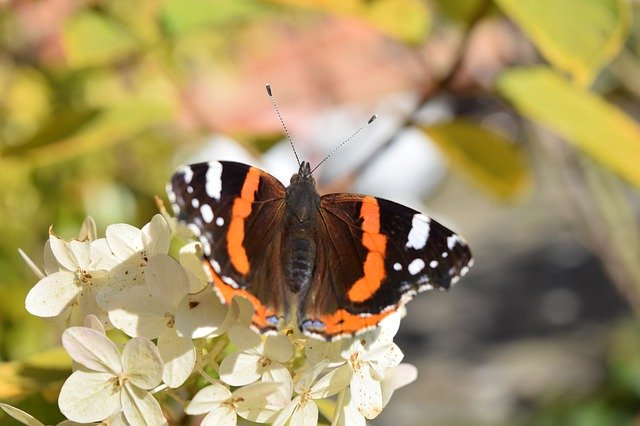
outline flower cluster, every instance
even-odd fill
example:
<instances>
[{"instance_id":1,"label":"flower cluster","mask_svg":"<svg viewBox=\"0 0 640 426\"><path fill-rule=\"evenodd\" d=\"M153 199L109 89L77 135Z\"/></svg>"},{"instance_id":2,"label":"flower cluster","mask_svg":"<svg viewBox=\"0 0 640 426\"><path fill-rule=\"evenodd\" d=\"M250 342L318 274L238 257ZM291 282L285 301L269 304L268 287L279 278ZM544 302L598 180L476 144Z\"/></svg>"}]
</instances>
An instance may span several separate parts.
<instances>
[{"instance_id":1,"label":"flower cluster","mask_svg":"<svg viewBox=\"0 0 640 426\"><path fill-rule=\"evenodd\" d=\"M300 336L296 330L286 329L277 335L261 336L249 327L253 307L239 296L228 306L222 304L207 280L201 266L198 243L185 244L174 258L168 254L175 228L173 220L166 214L154 216L141 230L126 224L109 225L104 238L97 238L95 225L89 217L78 238L67 241L50 232L44 255L44 268L40 268L23 253L25 259L40 279L26 297L26 309L34 315L51 319L60 326L63 346L74 361L74 371L61 388L58 403L69 424L101 422L110 425L158 425L180 421L186 415L201 416L201 425L235 425L239 417L259 423L302 425L317 424L320 415L337 425L362 425L379 414L396 389L413 381L416 376L415 366L401 363L403 354L393 340L400 322L400 313L390 315L377 327L353 339L327 342ZM1 409L25 424L41 424L27 413L5 404L0 404ZM330 398L334 410L328 410L315 401ZM176 401L182 402L181 409L175 409Z\"/></svg>"}]
</instances>

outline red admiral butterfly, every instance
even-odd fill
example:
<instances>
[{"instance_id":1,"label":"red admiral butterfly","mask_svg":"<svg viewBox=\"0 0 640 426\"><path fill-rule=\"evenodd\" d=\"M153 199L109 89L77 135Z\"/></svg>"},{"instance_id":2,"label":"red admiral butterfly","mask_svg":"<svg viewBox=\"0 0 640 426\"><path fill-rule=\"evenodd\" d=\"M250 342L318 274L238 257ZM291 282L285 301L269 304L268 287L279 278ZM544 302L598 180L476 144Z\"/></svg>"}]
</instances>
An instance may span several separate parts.
<instances>
[{"instance_id":1,"label":"red admiral butterfly","mask_svg":"<svg viewBox=\"0 0 640 426\"><path fill-rule=\"evenodd\" d=\"M234 295L245 296L254 305L253 326L263 333L275 331L281 319L287 320L295 312L298 326L305 335L332 340L357 334L376 325L385 317L412 299L416 293L433 288L447 289L466 273L472 264L471 252L462 238L426 215L400 204L371 196L341 193L319 196L309 162L303 161L287 187L265 171L245 164L227 161L214 161L179 167L166 188L179 221L185 223L198 236L203 248L205 268L216 291L224 303L230 303Z\"/></svg>"}]
</instances>

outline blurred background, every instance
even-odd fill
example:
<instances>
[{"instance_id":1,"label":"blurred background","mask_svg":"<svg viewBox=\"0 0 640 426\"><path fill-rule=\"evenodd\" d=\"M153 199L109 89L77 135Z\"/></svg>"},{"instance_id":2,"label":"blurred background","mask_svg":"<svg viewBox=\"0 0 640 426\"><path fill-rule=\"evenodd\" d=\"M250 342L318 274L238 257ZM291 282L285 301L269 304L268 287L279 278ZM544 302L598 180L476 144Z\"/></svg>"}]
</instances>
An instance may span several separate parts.
<instances>
[{"instance_id":1,"label":"blurred background","mask_svg":"<svg viewBox=\"0 0 640 426\"><path fill-rule=\"evenodd\" d=\"M157 211L154 195L166 199L163 187L177 165L189 161L232 159L260 166L286 182L298 168L263 86L270 83L301 158L315 164L375 113L380 117L316 171L321 192L354 191L389 198L429 213L467 238L476 258L474 269L450 293L424 293L411 303L397 339L409 362L419 366L419 380L397 392L375 425L640 425L640 125L640 28L635 22L640 3L629 0L246 0L112 0L0 0L0 385L0 401L13 403L49 423L61 420L54 403L69 366L46 355L58 342L57 331L43 320L26 314L23 299L37 279L17 254L20 247L39 263L50 225L60 236L73 237L87 213L95 218L100 232L111 223L126 222L141 227Z\"/></svg>"}]
</instances>

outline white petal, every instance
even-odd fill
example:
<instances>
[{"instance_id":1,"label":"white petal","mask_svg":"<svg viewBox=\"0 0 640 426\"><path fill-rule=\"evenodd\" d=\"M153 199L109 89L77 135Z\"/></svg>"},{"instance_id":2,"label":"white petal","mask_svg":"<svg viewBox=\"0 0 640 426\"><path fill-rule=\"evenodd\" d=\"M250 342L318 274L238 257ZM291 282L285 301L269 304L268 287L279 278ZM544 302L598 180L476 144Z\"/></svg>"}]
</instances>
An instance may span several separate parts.
<instances>
[{"instance_id":1,"label":"white petal","mask_svg":"<svg viewBox=\"0 0 640 426\"><path fill-rule=\"evenodd\" d=\"M340 409L336 423L336 426L366 426L366 419L358 410L351 395L350 389L348 387L344 392L343 405Z\"/></svg>"},{"instance_id":2,"label":"white petal","mask_svg":"<svg viewBox=\"0 0 640 426\"><path fill-rule=\"evenodd\" d=\"M98 269L109 270L117 265L120 261L112 252L107 242L106 238L101 238L91 242L91 262L93 269Z\"/></svg>"},{"instance_id":3,"label":"white petal","mask_svg":"<svg viewBox=\"0 0 640 426\"><path fill-rule=\"evenodd\" d=\"M96 330L85 327L71 327L64 331L62 338L62 344L73 360L92 370L103 372L107 372L115 375L119 374L123 369L120 355L114 343L110 340L102 333Z\"/></svg>"},{"instance_id":4,"label":"white petal","mask_svg":"<svg viewBox=\"0 0 640 426\"><path fill-rule=\"evenodd\" d=\"M80 370L73 373L65 382L60 392L58 403L60 410L68 419L79 422L97 422L105 419L114 413L120 410L120 392L116 389L112 380L113 376L108 373L85 372Z\"/></svg>"},{"instance_id":5,"label":"white petal","mask_svg":"<svg viewBox=\"0 0 640 426\"><path fill-rule=\"evenodd\" d=\"M283 409L273 421L272 426L284 426L289 418L291 417L293 413L296 409L301 400L300 396L297 396Z\"/></svg>"},{"instance_id":6,"label":"white petal","mask_svg":"<svg viewBox=\"0 0 640 426\"><path fill-rule=\"evenodd\" d=\"M250 301L242 296L236 295L232 300L230 307L230 314L233 313L235 321L243 325L247 326L252 323L250 322L254 312L254 308Z\"/></svg>"},{"instance_id":7,"label":"white petal","mask_svg":"<svg viewBox=\"0 0 640 426\"><path fill-rule=\"evenodd\" d=\"M214 292L212 288L208 287L200 293L186 296L181 302L176 309L175 318L175 326L178 333L183 336L187 336L193 338L213 337L221 334L226 330L223 326L227 313L227 307L221 304Z\"/></svg>"},{"instance_id":8,"label":"white petal","mask_svg":"<svg viewBox=\"0 0 640 426\"><path fill-rule=\"evenodd\" d=\"M192 340L188 338L178 336L173 329L167 329L158 337L158 349L164 364L162 374L162 379L164 383L171 388L176 388L182 385L191 374L196 362L196 352Z\"/></svg>"},{"instance_id":9,"label":"white petal","mask_svg":"<svg viewBox=\"0 0 640 426\"><path fill-rule=\"evenodd\" d=\"M242 352L234 352L225 357L220 365L219 372L221 380L230 385L235 386L240 386L255 382L260 379L261 373L259 365L260 357L259 355Z\"/></svg>"},{"instance_id":10,"label":"white petal","mask_svg":"<svg viewBox=\"0 0 640 426\"><path fill-rule=\"evenodd\" d=\"M373 419L379 415L383 408L381 387L379 382L372 378L368 366L363 366L361 369L353 374L351 382L351 391L355 404L362 415L369 419Z\"/></svg>"},{"instance_id":11,"label":"white petal","mask_svg":"<svg viewBox=\"0 0 640 426\"><path fill-rule=\"evenodd\" d=\"M325 360L313 366L306 371L298 378L294 388L298 394L302 394L308 391L316 380L319 375L323 372L328 364L328 361Z\"/></svg>"},{"instance_id":12,"label":"white petal","mask_svg":"<svg viewBox=\"0 0 640 426\"><path fill-rule=\"evenodd\" d=\"M55 257L57 262L64 268L70 271L75 271L78 267L79 264L70 246L70 243L58 237L53 234L50 234L49 242L52 251ZM87 241L87 245L89 244Z\"/></svg>"},{"instance_id":13,"label":"white petal","mask_svg":"<svg viewBox=\"0 0 640 426\"><path fill-rule=\"evenodd\" d=\"M290 373L287 367L277 363L272 363L270 367L264 369L262 376L262 382L272 382L280 384L276 392L268 397L269 406L275 409L282 409L291 399L293 391L293 381Z\"/></svg>"},{"instance_id":14,"label":"white petal","mask_svg":"<svg viewBox=\"0 0 640 426\"><path fill-rule=\"evenodd\" d=\"M0 403L0 408L10 416L22 423L22 424L30 426L44 426L44 424L39 421L29 414L17 408L10 405L4 403Z\"/></svg>"},{"instance_id":15,"label":"white petal","mask_svg":"<svg viewBox=\"0 0 640 426\"><path fill-rule=\"evenodd\" d=\"M235 325L229 328L228 334L231 341L233 343L237 346L238 350L243 351L251 349L258 350L262 345L262 340L261 336L251 329L247 327L240 325Z\"/></svg>"},{"instance_id":16,"label":"white petal","mask_svg":"<svg viewBox=\"0 0 640 426\"><path fill-rule=\"evenodd\" d=\"M146 265L140 256L135 256L125 261L119 261L119 263L108 271L104 285L99 291L96 298L99 305L103 310L108 311L113 301L123 290L145 284L144 276Z\"/></svg>"},{"instance_id":17,"label":"white petal","mask_svg":"<svg viewBox=\"0 0 640 426\"><path fill-rule=\"evenodd\" d=\"M198 293L208 285L208 279L203 269L201 247L198 242L192 242L180 248L179 257L180 264L186 269L190 286L189 293Z\"/></svg>"},{"instance_id":18,"label":"white petal","mask_svg":"<svg viewBox=\"0 0 640 426\"><path fill-rule=\"evenodd\" d=\"M142 228L142 239L145 250L149 258L157 254L166 254L169 248L171 236L171 232L168 224L161 214L155 214L151 221Z\"/></svg>"},{"instance_id":19,"label":"white petal","mask_svg":"<svg viewBox=\"0 0 640 426\"><path fill-rule=\"evenodd\" d=\"M50 241L48 240L45 242L43 259L44 267L44 271L46 275L50 275L56 272L60 271L60 266L52 251Z\"/></svg>"},{"instance_id":20,"label":"white petal","mask_svg":"<svg viewBox=\"0 0 640 426\"><path fill-rule=\"evenodd\" d=\"M150 338L155 338L166 329L168 320L165 316L165 311L163 307L156 299L152 297L150 290L145 286L135 286L124 290L112 300L108 315L111 323L115 327L123 331L128 335L132 337L136 337L140 336Z\"/></svg>"},{"instance_id":21,"label":"white petal","mask_svg":"<svg viewBox=\"0 0 640 426\"><path fill-rule=\"evenodd\" d=\"M97 239L97 229L96 224L94 220L91 216L87 216L83 222L79 231L78 240L82 241L85 240L93 241Z\"/></svg>"},{"instance_id":22,"label":"white petal","mask_svg":"<svg viewBox=\"0 0 640 426\"><path fill-rule=\"evenodd\" d=\"M185 413L191 415L196 415L203 414L218 407L232 396L231 392L225 386L218 382L215 383L202 389L198 392L196 394L191 401L185 408Z\"/></svg>"},{"instance_id":23,"label":"white petal","mask_svg":"<svg viewBox=\"0 0 640 426\"><path fill-rule=\"evenodd\" d=\"M417 379L417 368L413 365L404 363L406 364L401 364L387 371L381 383L382 396L383 406L386 406L395 390L407 385Z\"/></svg>"},{"instance_id":24,"label":"white petal","mask_svg":"<svg viewBox=\"0 0 640 426\"><path fill-rule=\"evenodd\" d=\"M44 278L46 276L45 275L35 263L23 250L19 248L18 251L19 253L23 259L38 278L39 280Z\"/></svg>"},{"instance_id":25,"label":"white petal","mask_svg":"<svg viewBox=\"0 0 640 426\"><path fill-rule=\"evenodd\" d=\"M128 224L115 224L107 227L105 232L107 243L112 253L121 260L125 260L137 254L143 250L142 235L141 231L133 226Z\"/></svg>"},{"instance_id":26,"label":"white petal","mask_svg":"<svg viewBox=\"0 0 640 426\"><path fill-rule=\"evenodd\" d=\"M328 367L330 368L344 363L345 361L341 355L342 341L327 342L312 338L306 339L305 348L305 354L309 363L313 365L325 360L329 361Z\"/></svg>"},{"instance_id":27,"label":"white petal","mask_svg":"<svg viewBox=\"0 0 640 426\"><path fill-rule=\"evenodd\" d=\"M200 424L200 426L237 426L237 415L230 407L224 406L219 406L210 411L204 418Z\"/></svg>"},{"instance_id":28,"label":"white petal","mask_svg":"<svg viewBox=\"0 0 640 426\"><path fill-rule=\"evenodd\" d=\"M313 400L309 400L303 405L299 405L298 407L292 414L290 422L290 426L316 426L318 422L318 408L316 404Z\"/></svg>"},{"instance_id":29,"label":"white petal","mask_svg":"<svg viewBox=\"0 0 640 426\"><path fill-rule=\"evenodd\" d=\"M97 316L90 314L91 315L86 315L84 321L84 327L91 328L101 333L102 334L106 334L103 323L100 320Z\"/></svg>"},{"instance_id":30,"label":"white petal","mask_svg":"<svg viewBox=\"0 0 640 426\"><path fill-rule=\"evenodd\" d=\"M270 396L277 392L280 386L280 383L258 382L240 388L233 392L233 399L239 399L236 412L242 417L249 420L262 423L271 421L276 416L277 408L270 406L269 401Z\"/></svg>"},{"instance_id":31,"label":"white petal","mask_svg":"<svg viewBox=\"0 0 640 426\"><path fill-rule=\"evenodd\" d=\"M145 279L148 286L151 289L152 297L158 301L164 308L168 312L173 312L188 291L188 283L187 276L182 266L173 258L165 254L158 254L149 259L146 269Z\"/></svg>"},{"instance_id":32,"label":"white petal","mask_svg":"<svg viewBox=\"0 0 640 426\"><path fill-rule=\"evenodd\" d=\"M132 339L126 344L122 354L123 369L132 384L144 389L151 389L155 387L160 383L162 376L162 368L163 364L158 350L151 340L142 337L138 337Z\"/></svg>"},{"instance_id":33,"label":"white petal","mask_svg":"<svg viewBox=\"0 0 640 426\"><path fill-rule=\"evenodd\" d=\"M78 294L82 288L74 284L74 276L70 273L65 271L61 271L45 277L41 280L31 289L26 298L25 305L27 311L33 315L41 317L54 317L60 314Z\"/></svg>"},{"instance_id":34,"label":"white petal","mask_svg":"<svg viewBox=\"0 0 640 426\"><path fill-rule=\"evenodd\" d=\"M280 363L284 363L290 360L293 356L293 350L291 342L287 336L281 335L274 336L267 336L264 346L264 355L271 360L276 361Z\"/></svg>"},{"instance_id":35,"label":"white petal","mask_svg":"<svg viewBox=\"0 0 640 426\"><path fill-rule=\"evenodd\" d=\"M122 411L129 424L134 425L141 425L156 426L166 424L166 421L163 416L161 408L158 402L150 393L135 386L129 383L126 383L121 394Z\"/></svg>"},{"instance_id":36,"label":"white petal","mask_svg":"<svg viewBox=\"0 0 640 426\"><path fill-rule=\"evenodd\" d=\"M111 416L102 422L101 422L100 426L130 426L127 422L123 412L119 410L119 412ZM61 426L60 424L57 426Z\"/></svg>"},{"instance_id":37,"label":"white petal","mask_svg":"<svg viewBox=\"0 0 640 426\"><path fill-rule=\"evenodd\" d=\"M91 249L90 251L91 244L89 240L84 241L72 240L68 242L68 244L75 260L75 264L80 268L84 270L89 270L91 262Z\"/></svg>"},{"instance_id":38,"label":"white petal","mask_svg":"<svg viewBox=\"0 0 640 426\"><path fill-rule=\"evenodd\" d=\"M375 347L371 350L362 354L361 360L364 362L370 362L371 367L375 369L379 376L383 376L386 369L394 367L400 364L404 356L404 355L398 346L394 343L390 343Z\"/></svg>"},{"instance_id":39,"label":"white petal","mask_svg":"<svg viewBox=\"0 0 640 426\"><path fill-rule=\"evenodd\" d=\"M336 394L342 391L349 385L352 378L351 370L347 364L331 371L321 378L311 387L310 392L311 397L315 399L322 399Z\"/></svg>"}]
</instances>

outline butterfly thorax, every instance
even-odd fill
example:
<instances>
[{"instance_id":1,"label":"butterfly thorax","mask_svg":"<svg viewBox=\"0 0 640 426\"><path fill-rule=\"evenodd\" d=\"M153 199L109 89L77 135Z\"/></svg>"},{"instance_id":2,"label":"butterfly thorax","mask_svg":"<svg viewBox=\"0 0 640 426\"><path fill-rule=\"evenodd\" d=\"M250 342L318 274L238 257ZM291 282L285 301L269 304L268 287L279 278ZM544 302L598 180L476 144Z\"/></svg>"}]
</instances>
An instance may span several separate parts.
<instances>
[{"instance_id":1,"label":"butterfly thorax","mask_svg":"<svg viewBox=\"0 0 640 426\"><path fill-rule=\"evenodd\" d=\"M316 183L310 171L310 166L308 162L303 162L300 166L299 172L293 175L289 186L286 190L285 201L285 216L283 226L286 231L282 242L284 255L282 258L284 270L289 291L299 297L304 297L309 287L315 270L316 244L315 226L318 215L318 207L320 203L320 197L316 189Z\"/></svg>"}]
</instances>

